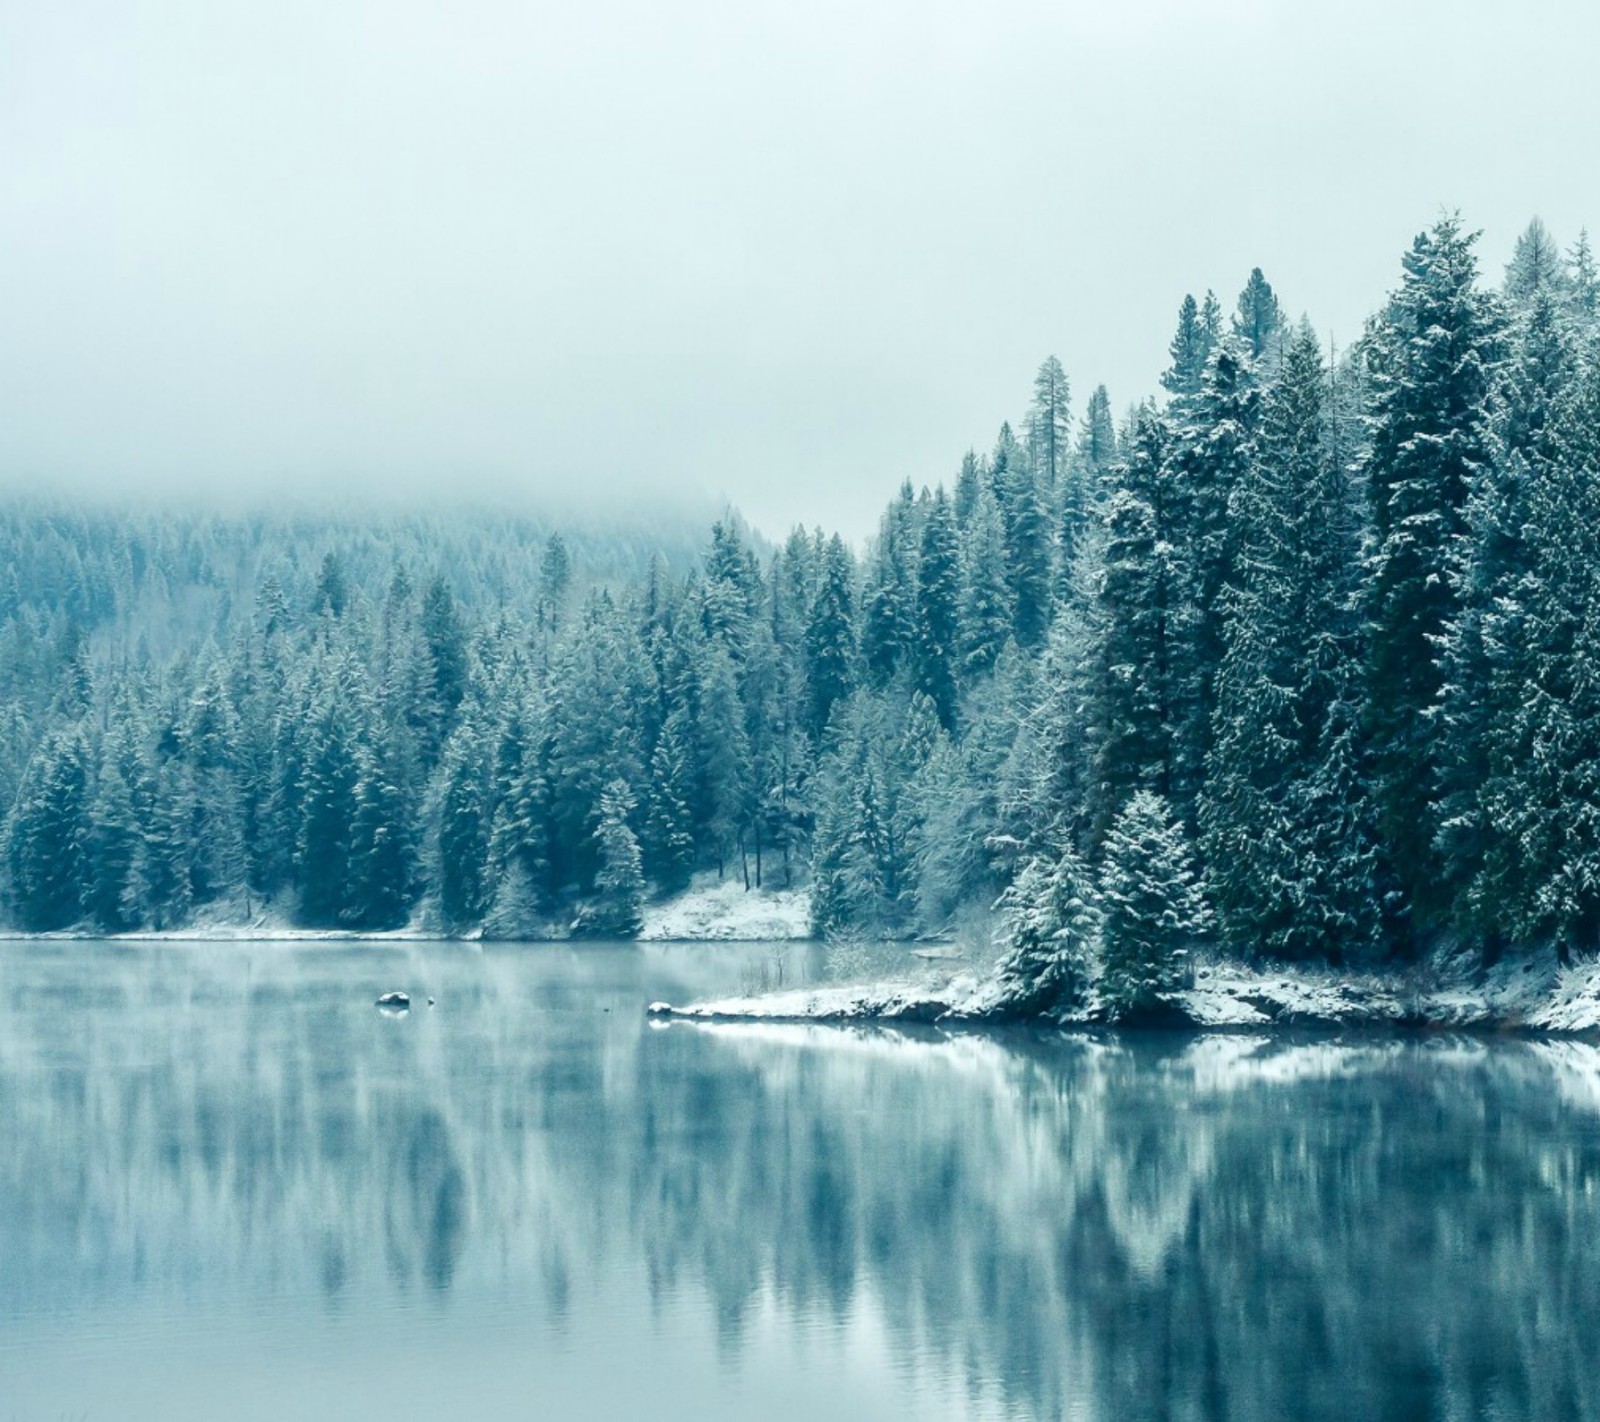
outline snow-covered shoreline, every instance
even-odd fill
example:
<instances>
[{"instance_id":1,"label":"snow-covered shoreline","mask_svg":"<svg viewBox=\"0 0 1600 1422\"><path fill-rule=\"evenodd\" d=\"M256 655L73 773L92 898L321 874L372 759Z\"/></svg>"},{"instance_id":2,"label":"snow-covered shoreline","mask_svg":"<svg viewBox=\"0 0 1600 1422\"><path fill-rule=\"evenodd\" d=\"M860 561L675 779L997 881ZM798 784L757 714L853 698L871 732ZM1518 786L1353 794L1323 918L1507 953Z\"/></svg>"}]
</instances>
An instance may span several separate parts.
<instances>
[{"instance_id":1,"label":"snow-covered shoreline","mask_svg":"<svg viewBox=\"0 0 1600 1422\"><path fill-rule=\"evenodd\" d=\"M1445 966L1411 975L1290 968L1264 970L1223 962L1198 968L1192 985L1172 995L1166 1024L1216 1030L1295 1026L1425 1028L1560 1035L1600 1033L1600 958L1560 967L1551 954L1512 956L1482 974ZM722 998L680 1006L658 1002L649 1009L654 1018L720 1022L921 1023L962 1027L1017 1020L999 1005L992 984L969 974L886 983L809 987L756 996ZM1099 1020L1092 1010L1042 1019L1058 1025L1087 1025Z\"/></svg>"}]
</instances>

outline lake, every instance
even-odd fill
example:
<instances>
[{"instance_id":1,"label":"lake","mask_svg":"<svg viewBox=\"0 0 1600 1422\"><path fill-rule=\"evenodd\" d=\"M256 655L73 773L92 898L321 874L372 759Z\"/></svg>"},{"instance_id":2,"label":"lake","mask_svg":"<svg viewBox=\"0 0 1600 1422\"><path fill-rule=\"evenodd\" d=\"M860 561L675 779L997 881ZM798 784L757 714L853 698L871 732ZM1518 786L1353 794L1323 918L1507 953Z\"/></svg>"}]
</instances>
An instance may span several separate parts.
<instances>
[{"instance_id":1,"label":"lake","mask_svg":"<svg viewBox=\"0 0 1600 1422\"><path fill-rule=\"evenodd\" d=\"M0 944L0 1422L349 1418L749 1419L982 1418L1600 1418L1600 1051L1586 1044L1417 1037L986 1035L646 1022L643 1006L821 973L818 950L730 946ZM419 994L410 1014L388 1018L372 1004L389 987Z\"/></svg>"}]
</instances>

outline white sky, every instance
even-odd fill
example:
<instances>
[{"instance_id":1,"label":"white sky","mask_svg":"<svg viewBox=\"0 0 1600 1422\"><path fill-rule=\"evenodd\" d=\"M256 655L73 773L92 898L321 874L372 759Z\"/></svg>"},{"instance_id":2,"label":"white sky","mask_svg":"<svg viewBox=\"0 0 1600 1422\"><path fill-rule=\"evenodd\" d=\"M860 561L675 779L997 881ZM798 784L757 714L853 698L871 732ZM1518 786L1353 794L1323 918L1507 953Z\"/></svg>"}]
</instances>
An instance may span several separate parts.
<instances>
[{"instance_id":1,"label":"white sky","mask_svg":"<svg viewBox=\"0 0 1600 1422\"><path fill-rule=\"evenodd\" d=\"M1394 282L1403 247L1448 204L1485 229L1484 258L1496 279L1517 231L1537 211L1564 244L1600 215L1593 71L1600 25L1592 6L1543 0L1102 0L1098 3L576 0L271 0L0 0L0 480L6 487L403 491L624 495L643 487L724 493L770 534L801 519L864 534L901 478L934 483L1024 407L1037 361L1055 351L1074 382L1074 408L1103 379L1118 410L1153 389L1183 292L1214 286L1227 305L1257 263L1289 306L1344 342Z\"/></svg>"}]
</instances>

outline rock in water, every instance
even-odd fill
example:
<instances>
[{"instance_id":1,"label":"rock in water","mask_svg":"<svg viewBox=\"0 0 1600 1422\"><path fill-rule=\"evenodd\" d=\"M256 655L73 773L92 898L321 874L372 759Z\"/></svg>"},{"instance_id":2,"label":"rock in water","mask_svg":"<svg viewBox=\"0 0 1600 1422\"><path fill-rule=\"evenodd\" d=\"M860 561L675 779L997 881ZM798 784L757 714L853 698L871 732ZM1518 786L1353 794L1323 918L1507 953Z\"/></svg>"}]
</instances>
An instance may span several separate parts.
<instances>
[{"instance_id":1,"label":"rock in water","mask_svg":"<svg viewBox=\"0 0 1600 1422\"><path fill-rule=\"evenodd\" d=\"M389 991L381 995L376 1001L376 1005L380 1011L396 1015L408 1012L411 1005L411 1000L409 994L403 991Z\"/></svg>"}]
</instances>

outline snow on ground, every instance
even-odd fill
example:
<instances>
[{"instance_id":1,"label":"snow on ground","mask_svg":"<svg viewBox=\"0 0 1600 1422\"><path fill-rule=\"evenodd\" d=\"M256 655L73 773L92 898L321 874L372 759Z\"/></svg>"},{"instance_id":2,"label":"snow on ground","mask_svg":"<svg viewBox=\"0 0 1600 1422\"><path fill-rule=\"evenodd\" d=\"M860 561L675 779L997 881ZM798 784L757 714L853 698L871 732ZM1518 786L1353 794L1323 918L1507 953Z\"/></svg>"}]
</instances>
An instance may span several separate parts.
<instances>
[{"instance_id":1,"label":"snow on ground","mask_svg":"<svg viewBox=\"0 0 1600 1422\"><path fill-rule=\"evenodd\" d=\"M1405 1017L1398 980L1386 975L1364 975L1359 978L1342 977L1334 972L1299 969L1264 972L1237 965L1221 964L1197 968L1194 986L1177 995L1178 1004L1197 1026L1251 1026L1269 1023L1329 1024L1399 1022Z\"/></svg>"},{"instance_id":2,"label":"snow on ground","mask_svg":"<svg viewBox=\"0 0 1600 1422\"><path fill-rule=\"evenodd\" d=\"M804 889L776 890L745 890L742 879L728 878L720 882L713 877L699 879L689 891L663 903L646 907L640 939L652 941L784 941L810 938L810 893Z\"/></svg>"},{"instance_id":3,"label":"snow on ground","mask_svg":"<svg viewBox=\"0 0 1600 1422\"><path fill-rule=\"evenodd\" d=\"M721 998L679 1008L663 1002L652 1003L647 1011L653 1016L707 1021L828 1022L863 1021L931 1022L947 1013L953 997L959 997L976 985L968 978L952 983L895 983L871 985L810 987L757 995Z\"/></svg>"},{"instance_id":4,"label":"snow on ground","mask_svg":"<svg viewBox=\"0 0 1600 1422\"><path fill-rule=\"evenodd\" d=\"M1562 969L1551 993L1525 1016L1529 1026L1559 1032L1593 1031L1600 1023L1600 958L1594 958Z\"/></svg>"},{"instance_id":5,"label":"snow on ground","mask_svg":"<svg viewBox=\"0 0 1600 1422\"><path fill-rule=\"evenodd\" d=\"M1323 1025L1336 1027L1399 1026L1489 1030L1529 1030L1562 1034L1600 1032L1600 958L1559 970L1551 953L1510 956L1485 973L1460 960L1442 960L1410 974L1285 967L1268 971L1223 961L1198 968L1193 984L1172 999L1192 1025L1205 1028L1258 1029L1267 1026ZM912 1021L957 1024L990 1021L1002 1014L994 983L967 974L941 979L802 989L679 1006L653 1003L651 1015L717 1021Z\"/></svg>"}]
</instances>

